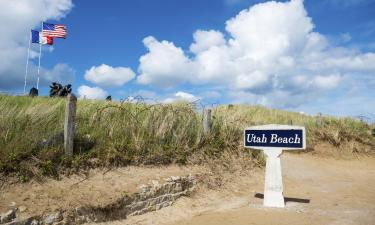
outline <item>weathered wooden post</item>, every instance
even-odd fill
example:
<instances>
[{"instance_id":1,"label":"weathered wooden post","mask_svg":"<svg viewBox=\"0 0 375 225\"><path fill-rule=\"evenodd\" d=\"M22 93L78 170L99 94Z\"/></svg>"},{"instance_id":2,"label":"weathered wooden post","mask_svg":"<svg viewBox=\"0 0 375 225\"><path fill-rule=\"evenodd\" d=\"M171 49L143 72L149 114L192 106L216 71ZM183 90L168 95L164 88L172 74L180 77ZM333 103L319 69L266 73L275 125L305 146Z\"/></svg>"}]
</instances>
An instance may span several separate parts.
<instances>
[{"instance_id":1,"label":"weathered wooden post","mask_svg":"<svg viewBox=\"0 0 375 225\"><path fill-rule=\"evenodd\" d=\"M319 112L316 116L316 124L318 127L322 126L322 113Z\"/></svg>"},{"instance_id":2,"label":"weathered wooden post","mask_svg":"<svg viewBox=\"0 0 375 225\"><path fill-rule=\"evenodd\" d=\"M67 102L65 112L64 134L64 144L65 154L69 156L73 156L73 150L75 131L75 127L76 107L77 99L75 95L70 93L67 97Z\"/></svg>"},{"instance_id":3,"label":"weathered wooden post","mask_svg":"<svg viewBox=\"0 0 375 225\"><path fill-rule=\"evenodd\" d=\"M210 133L211 125L211 109L205 109L204 112L203 118L203 122L204 134L207 135Z\"/></svg>"}]
</instances>

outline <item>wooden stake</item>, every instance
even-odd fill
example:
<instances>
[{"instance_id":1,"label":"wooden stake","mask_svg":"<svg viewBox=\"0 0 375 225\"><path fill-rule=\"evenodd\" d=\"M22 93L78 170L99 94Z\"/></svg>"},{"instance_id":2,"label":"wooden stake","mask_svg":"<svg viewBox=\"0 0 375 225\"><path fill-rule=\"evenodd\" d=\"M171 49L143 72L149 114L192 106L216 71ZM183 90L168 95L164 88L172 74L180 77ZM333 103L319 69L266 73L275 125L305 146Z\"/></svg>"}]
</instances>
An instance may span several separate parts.
<instances>
[{"instance_id":1,"label":"wooden stake","mask_svg":"<svg viewBox=\"0 0 375 225\"><path fill-rule=\"evenodd\" d=\"M64 144L65 154L68 156L72 156L73 154L74 139L75 133L75 127L76 109L77 97L73 94L69 94L67 97L67 101L65 113L64 134Z\"/></svg>"},{"instance_id":2,"label":"wooden stake","mask_svg":"<svg viewBox=\"0 0 375 225\"><path fill-rule=\"evenodd\" d=\"M207 135L210 133L211 125L211 109L205 109L204 112L203 118L203 122L204 134Z\"/></svg>"}]
</instances>

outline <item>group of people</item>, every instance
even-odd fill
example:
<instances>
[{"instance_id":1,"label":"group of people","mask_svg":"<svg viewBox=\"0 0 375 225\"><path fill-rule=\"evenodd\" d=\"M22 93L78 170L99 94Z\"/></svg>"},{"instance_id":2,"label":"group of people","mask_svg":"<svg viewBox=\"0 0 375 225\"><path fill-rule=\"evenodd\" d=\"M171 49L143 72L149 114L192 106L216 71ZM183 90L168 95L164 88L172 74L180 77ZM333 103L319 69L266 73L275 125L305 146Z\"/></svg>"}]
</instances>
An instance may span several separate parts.
<instances>
[{"instance_id":1,"label":"group of people","mask_svg":"<svg viewBox=\"0 0 375 225\"><path fill-rule=\"evenodd\" d=\"M66 85L64 86L59 83L55 82L52 82L52 85L50 85L50 89L49 94L50 97L64 97L71 93L72 91L71 84ZM38 89L37 89L34 87L30 89L29 96L36 97L34 96L38 96Z\"/></svg>"},{"instance_id":2,"label":"group of people","mask_svg":"<svg viewBox=\"0 0 375 225\"><path fill-rule=\"evenodd\" d=\"M53 81L51 86L50 84L50 88L49 95L51 97L65 97L72 92L71 84L66 84L68 85L62 86L60 83L54 82ZM29 96L35 97L38 96L38 89L34 87L30 89ZM110 94L106 99L108 101L112 101L112 98Z\"/></svg>"},{"instance_id":3,"label":"group of people","mask_svg":"<svg viewBox=\"0 0 375 225\"><path fill-rule=\"evenodd\" d=\"M64 97L71 93L72 91L71 84L70 84L63 86L60 83L52 82L52 85L50 85L50 89L49 94L50 97Z\"/></svg>"}]
</instances>

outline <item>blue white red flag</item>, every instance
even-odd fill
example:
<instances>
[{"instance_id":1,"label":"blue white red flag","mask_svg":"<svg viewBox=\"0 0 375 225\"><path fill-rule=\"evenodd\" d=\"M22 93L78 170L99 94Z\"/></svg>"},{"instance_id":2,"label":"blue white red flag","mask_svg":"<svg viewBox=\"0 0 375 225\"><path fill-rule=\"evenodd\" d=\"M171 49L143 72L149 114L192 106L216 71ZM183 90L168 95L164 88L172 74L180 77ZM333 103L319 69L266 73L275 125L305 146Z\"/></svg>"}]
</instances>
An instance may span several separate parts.
<instances>
[{"instance_id":1,"label":"blue white red flag","mask_svg":"<svg viewBox=\"0 0 375 225\"><path fill-rule=\"evenodd\" d=\"M43 36L47 37L58 38L63 38L65 39L67 34L67 30L66 26L62 25L56 24L43 23L42 30L42 32Z\"/></svg>"},{"instance_id":2,"label":"blue white red flag","mask_svg":"<svg viewBox=\"0 0 375 225\"><path fill-rule=\"evenodd\" d=\"M31 42L34 43L44 44L53 45L53 38L51 37L47 37L43 36L41 32L33 30L31 30L31 34L32 38L31 37Z\"/></svg>"}]
</instances>

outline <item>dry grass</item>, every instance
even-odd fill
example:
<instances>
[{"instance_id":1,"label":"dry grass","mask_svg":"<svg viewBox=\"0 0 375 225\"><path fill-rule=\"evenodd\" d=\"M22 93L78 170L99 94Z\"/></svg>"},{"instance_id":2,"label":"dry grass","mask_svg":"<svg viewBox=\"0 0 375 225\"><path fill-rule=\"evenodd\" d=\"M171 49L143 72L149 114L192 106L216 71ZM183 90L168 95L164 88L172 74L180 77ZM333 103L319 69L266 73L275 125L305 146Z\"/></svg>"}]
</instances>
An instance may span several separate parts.
<instances>
[{"instance_id":1,"label":"dry grass","mask_svg":"<svg viewBox=\"0 0 375 225\"><path fill-rule=\"evenodd\" d=\"M190 163L199 164L219 165L229 170L242 162L252 166L262 165L263 161L261 154L257 151L245 151L242 146L243 128L252 125L275 123L302 125L306 127L308 138L308 149L313 151L318 142L327 142L333 145L339 154L346 152L362 154L374 154L375 139L371 134L371 127L364 123L348 118L341 119L324 117L322 126L317 126L314 117L295 113L255 106L233 105L216 107L213 111L212 133L208 136L203 134L202 117L201 112L192 104L182 102L173 104L121 103L101 101L79 100L77 114L77 131L75 143L75 155L71 158L65 157L63 153L62 140L65 100L60 98L0 96L0 174L16 174L23 180L27 180L31 177L42 177L46 175L58 176L62 172L66 173L82 171L88 168L103 166L107 167L131 165L150 164L154 165L175 163L182 164ZM235 160L239 159L237 164L230 163L238 160Z\"/></svg>"},{"instance_id":2,"label":"dry grass","mask_svg":"<svg viewBox=\"0 0 375 225\"><path fill-rule=\"evenodd\" d=\"M317 124L316 117L311 116L299 113L265 108L265 107L256 106L234 105L227 106L220 106L215 109L214 115L225 123L230 123L242 130L248 126L266 124L290 124L303 126L306 128L307 138L307 151L314 151L315 147L320 143L326 143L331 146L329 151L335 151L335 155L349 155L353 153L359 154L374 155L375 153L375 134L373 134L374 125L371 125L352 118L339 118L326 116L321 118L321 125Z\"/></svg>"}]
</instances>

